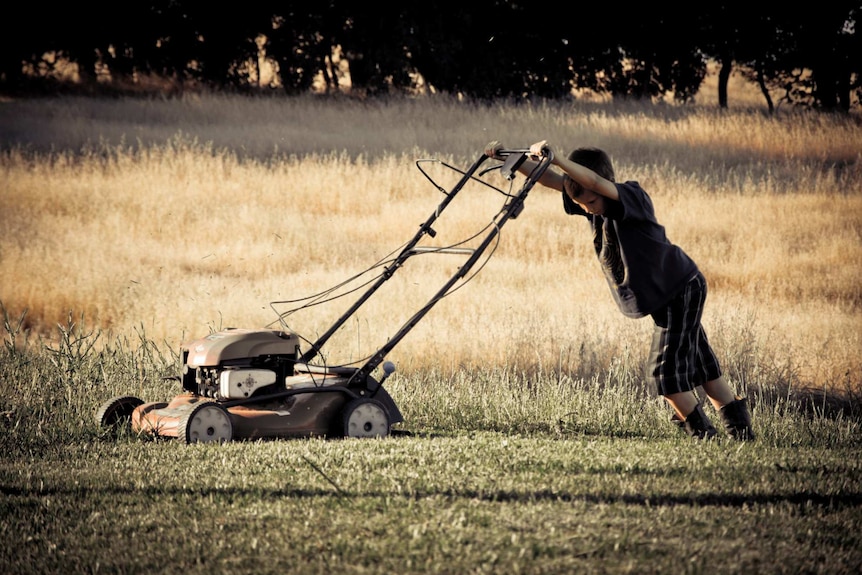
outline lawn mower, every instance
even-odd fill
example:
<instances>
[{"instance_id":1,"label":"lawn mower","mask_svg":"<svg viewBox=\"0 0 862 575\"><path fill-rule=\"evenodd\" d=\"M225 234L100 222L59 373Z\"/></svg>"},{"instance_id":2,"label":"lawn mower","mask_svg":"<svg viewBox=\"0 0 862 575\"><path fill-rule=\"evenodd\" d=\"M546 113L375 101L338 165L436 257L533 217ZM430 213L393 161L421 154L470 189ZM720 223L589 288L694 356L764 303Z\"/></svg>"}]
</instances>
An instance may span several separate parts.
<instances>
[{"instance_id":1,"label":"lawn mower","mask_svg":"<svg viewBox=\"0 0 862 575\"><path fill-rule=\"evenodd\" d=\"M371 269L382 268L381 272L338 319L312 343L291 330L284 319L295 310L280 313L274 302L270 302L279 318L264 329L227 328L180 345L181 374L172 378L181 382L183 392L168 401L147 401L128 395L109 399L95 411L98 426L115 431L125 426L142 435L179 439L185 443L228 442L232 440L321 436L359 438L388 436L393 425L403 422L403 416L383 384L396 368L386 357L419 321L463 280L495 240L504 224L519 215L529 192L552 162L552 153L543 154L519 187L514 184L517 171L529 154L528 149L501 150L500 161L480 171L482 164L489 158L483 153L466 171L437 160L416 160L417 169L445 196L409 241ZM467 259L442 286L386 343L370 356L351 365L328 365L316 362L328 341L411 257L428 253L451 253ZM467 184L475 181L502 194L505 202L481 234L472 237L475 247L462 247L463 242L444 246L422 245L424 239L436 237L435 222ZM439 185L424 167L426 162L435 162L452 171L457 182L449 190ZM485 180L483 176L497 169L509 183L508 192ZM383 374L377 378L373 374L379 367ZM304 351L302 342L311 343Z\"/></svg>"}]
</instances>

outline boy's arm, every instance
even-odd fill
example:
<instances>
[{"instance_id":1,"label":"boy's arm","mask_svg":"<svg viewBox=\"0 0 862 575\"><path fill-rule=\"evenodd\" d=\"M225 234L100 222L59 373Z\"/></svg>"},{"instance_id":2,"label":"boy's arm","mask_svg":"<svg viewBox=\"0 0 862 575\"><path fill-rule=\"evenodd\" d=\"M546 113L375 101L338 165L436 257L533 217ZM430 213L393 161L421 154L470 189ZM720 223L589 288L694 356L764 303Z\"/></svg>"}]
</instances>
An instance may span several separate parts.
<instances>
[{"instance_id":1,"label":"boy's arm","mask_svg":"<svg viewBox=\"0 0 862 575\"><path fill-rule=\"evenodd\" d=\"M601 176L592 170L574 162L565 157L554 154L554 158L552 163L561 169L578 184L585 189L596 193L616 201L620 199L615 183ZM552 151L546 140L544 140L532 145L530 149L532 155L536 156L541 155L545 151ZM560 180L560 185L559 189L562 190L563 175L556 174Z\"/></svg>"},{"instance_id":2,"label":"boy's arm","mask_svg":"<svg viewBox=\"0 0 862 575\"><path fill-rule=\"evenodd\" d=\"M554 171L546 170L539 179L538 182L544 186L562 192L563 190L564 176ZM499 159L496 154L499 150L503 149L503 145L497 141L493 141L485 147L485 153L488 157ZM539 163L529 159L525 159L517 169L517 171L525 175L529 174Z\"/></svg>"}]
</instances>

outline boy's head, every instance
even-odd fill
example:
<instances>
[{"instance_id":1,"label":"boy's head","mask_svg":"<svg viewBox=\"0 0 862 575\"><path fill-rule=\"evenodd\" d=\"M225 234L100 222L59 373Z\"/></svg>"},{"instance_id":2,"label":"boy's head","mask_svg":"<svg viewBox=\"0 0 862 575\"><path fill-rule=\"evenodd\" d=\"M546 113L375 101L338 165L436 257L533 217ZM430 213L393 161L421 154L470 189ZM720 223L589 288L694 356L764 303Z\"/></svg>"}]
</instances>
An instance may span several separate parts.
<instances>
[{"instance_id":1,"label":"boy's head","mask_svg":"<svg viewBox=\"0 0 862 575\"><path fill-rule=\"evenodd\" d=\"M584 147L573 150L570 154L568 159L592 170L601 176L613 182L615 181L614 169L609 155L604 151L598 148L590 147Z\"/></svg>"},{"instance_id":2,"label":"boy's head","mask_svg":"<svg viewBox=\"0 0 862 575\"><path fill-rule=\"evenodd\" d=\"M600 176L612 182L615 181L614 169L610 158L607 153L600 149L591 147L576 148L569 156L568 159L595 172ZM564 192L585 211L590 214L603 215L608 207L608 200L603 196L593 191L588 191L578 184L569 176L565 174L563 185Z\"/></svg>"}]
</instances>

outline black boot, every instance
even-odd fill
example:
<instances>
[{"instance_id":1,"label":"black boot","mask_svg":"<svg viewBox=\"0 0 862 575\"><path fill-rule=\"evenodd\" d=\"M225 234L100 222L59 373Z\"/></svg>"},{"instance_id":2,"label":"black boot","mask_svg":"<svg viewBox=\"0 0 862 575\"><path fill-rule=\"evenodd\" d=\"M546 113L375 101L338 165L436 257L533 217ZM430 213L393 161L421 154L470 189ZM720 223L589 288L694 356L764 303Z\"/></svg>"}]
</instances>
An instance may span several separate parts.
<instances>
[{"instance_id":1,"label":"black boot","mask_svg":"<svg viewBox=\"0 0 862 575\"><path fill-rule=\"evenodd\" d=\"M678 415L674 414L671 421L690 436L697 439L709 439L715 436L717 432L715 428L704 412L701 404L698 404L694 410L683 421Z\"/></svg>"},{"instance_id":2,"label":"black boot","mask_svg":"<svg viewBox=\"0 0 862 575\"><path fill-rule=\"evenodd\" d=\"M737 398L736 400L722 407L719 411L720 418L729 436L740 441L750 441L755 439L751 426L751 421L749 412L747 406L747 400L744 398Z\"/></svg>"}]
</instances>

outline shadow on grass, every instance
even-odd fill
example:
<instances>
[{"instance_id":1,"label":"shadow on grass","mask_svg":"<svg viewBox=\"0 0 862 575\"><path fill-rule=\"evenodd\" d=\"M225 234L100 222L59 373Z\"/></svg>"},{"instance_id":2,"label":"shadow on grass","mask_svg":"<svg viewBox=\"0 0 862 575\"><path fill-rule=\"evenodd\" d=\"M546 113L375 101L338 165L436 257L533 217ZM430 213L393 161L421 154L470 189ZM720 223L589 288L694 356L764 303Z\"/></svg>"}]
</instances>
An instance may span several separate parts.
<instances>
[{"instance_id":1,"label":"shadow on grass","mask_svg":"<svg viewBox=\"0 0 862 575\"><path fill-rule=\"evenodd\" d=\"M348 490L314 489L268 489L233 487L217 488L195 488L153 487L133 489L109 486L103 487L50 487L34 490L0 485L0 493L8 497L40 497L51 496L70 497L82 500L110 496L113 500L126 496L138 499L143 495L154 498L163 497L211 498L215 496L228 499L261 498L269 500L277 498L306 499L335 497L346 501L369 498L399 498L417 500L432 498L460 499L499 503L576 502L607 505L619 504L652 507L720 507L741 508L750 506L786 504L803 507L814 506L833 510L862 507L862 492L849 492L837 494L825 494L803 491L768 494L735 494L713 493L691 494L653 494L649 495L631 494L571 493L546 490L520 491L457 489L433 489L404 492L369 491L354 493Z\"/></svg>"}]
</instances>

